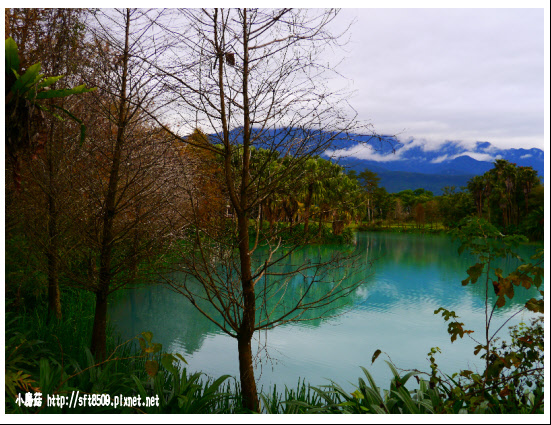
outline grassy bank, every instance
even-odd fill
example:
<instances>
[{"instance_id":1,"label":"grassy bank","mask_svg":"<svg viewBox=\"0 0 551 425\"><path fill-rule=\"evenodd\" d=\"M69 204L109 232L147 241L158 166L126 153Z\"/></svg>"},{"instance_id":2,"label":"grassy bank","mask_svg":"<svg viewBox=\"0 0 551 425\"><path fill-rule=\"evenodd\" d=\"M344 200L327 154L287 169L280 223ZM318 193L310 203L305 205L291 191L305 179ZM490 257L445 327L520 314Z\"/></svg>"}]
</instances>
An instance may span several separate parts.
<instances>
[{"instance_id":1,"label":"grassy bank","mask_svg":"<svg viewBox=\"0 0 551 425\"><path fill-rule=\"evenodd\" d=\"M368 223L351 224L352 229L356 231L382 231L389 232L410 233L433 234L445 233L449 230L441 223L434 223L431 225L418 225L413 222L407 222L399 223L379 220Z\"/></svg>"},{"instance_id":2,"label":"grassy bank","mask_svg":"<svg viewBox=\"0 0 551 425\"><path fill-rule=\"evenodd\" d=\"M281 239L283 243L296 245L311 244L349 244L353 242L354 238L353 226L346 226L339 234L335 235L331 224L323 223L320 227L319 223L311 222L306 233L305 226L303 223L291 226L286 222L280 222L274 223L271 229L268 222L263 222L260 231L259 240L274 239ZM249 230L251 242L254 242L257 236L257 230L256 223L252 222Z\"/></svg>"}]
</instances>

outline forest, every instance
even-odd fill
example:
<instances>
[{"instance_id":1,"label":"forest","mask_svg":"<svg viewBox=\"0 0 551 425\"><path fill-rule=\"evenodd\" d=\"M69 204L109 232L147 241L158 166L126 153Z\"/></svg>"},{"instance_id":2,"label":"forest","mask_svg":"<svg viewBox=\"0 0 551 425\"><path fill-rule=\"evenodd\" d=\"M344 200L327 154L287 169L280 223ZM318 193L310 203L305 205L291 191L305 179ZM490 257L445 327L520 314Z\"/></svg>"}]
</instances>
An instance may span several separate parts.
<instances>
[{"instance_id":1,"label":"forest","mask_svg":"<svg viewBox=\"0 0 551 425\"><path fill-rule=\"evenodd\" d=\"M371 125L364 124L348 109L346 92L325 83L334 73L321 62L328 47L338 47L341 38L328 30L338 12L283 9L146 10L44 9L5 8L6 37L5 140L5 231L6 413L484 413L543 413L543 250L507 275L492 266L495 258L508 256L519 243L544 241L544 187L535 170L498 159L487 173L472 178L464 188L445 187L440 197L420 187L388 194L373 171L353 172L322 156L337 140L341 145L358 133L376 135ZM487 333L475 352L487 365L481 376L465 369L452 378L439 373L432 350L425 379L412 372L404 374L389 363L394 377L384 394L366 371L352 395L336 385L326 390L306 385L283 393L263 394L256 386L252 342L255 334L306 319L322 317L331 306L358 290L362 282L353 279L357 258L352 252L356 231L435 233L452 233L478 260L467 272L468 285L478 281L499 298L486 312L501 308L519 286L537 289L542 296L528 301L525 308L541 315L542 319L512 331L512 342L500 344ZM126 297L128 289L160 281L236 342L240 374L232 386L229 376L209 377L187 371L182 354L166 352L147 328L130 341L122 340L108 318L111 302ZM309 258L289 271L278 266L305 245L343 245L332 258ZM104 394L156 399L156 407L114 406L91 396ZM89 395L96 405L49 405L45 396L68 395L77 391ZM438 310L448 324L451 340L470 336L454 311ZM420 388L411 392L404 386L413 376ZM283 295L291 286L296 295L283 303ZM178 282L170 278L175 272L182 277Z\"/></svg>"}]
</instances>

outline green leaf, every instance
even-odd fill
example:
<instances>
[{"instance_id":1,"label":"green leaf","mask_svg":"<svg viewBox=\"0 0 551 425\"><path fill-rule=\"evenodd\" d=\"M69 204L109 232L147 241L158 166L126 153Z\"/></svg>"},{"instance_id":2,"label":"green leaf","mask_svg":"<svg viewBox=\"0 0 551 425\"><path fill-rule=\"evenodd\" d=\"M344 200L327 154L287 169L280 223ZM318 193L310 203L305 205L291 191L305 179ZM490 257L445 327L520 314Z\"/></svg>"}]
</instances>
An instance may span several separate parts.
<instances>
[{"instance_id":1,"label":"green leaf","mask_svg":"<svg viewBox=\"0 0 551 425\"><path fill-rule=\"evenodd\" d=\"M138 339L142 352L145 352L146 350L146 343L144 339L142 338L140 338Z\"/></svg>"},{"instance_id":2,"label":"green leaf","mask_svg":"<svg viewBox=\"0 0 551 425\"><path fill-rule=\"evenodd\" d=\"M134 375L131 376L135 383L142 400L145 400L147 396L147 393L141 381Z\"/></svg>"},{"instance_id":3,"label":"green leaf","mask_svg":"<svg viewBox=\"0 0 551 425\"><path fill-rule=\"evenodd\" d=\"M66 109L56 105L50 105L53 107L62 111L75 121L80 124L80 144L81 146L85 139L85 134L86 128L82 121ZM39 103L36 105L40 107ZM61 118L58 119L62 120Z\"/></svg>"},{"instance_id":4,"label":"green leaf","mask_svg":"<svg viewBox=\"0 0 551 425\"><path fill-rule=\"evenodd\" d=\"M179 353L176 353L175 356L179 359L186 364L188 364L184 357Z\"/></svg>"},{"instance_id":5,"label":"green leaf","mask_svg":"<svg viewBox=\"0 0 551 425\"><path fill-rule=\"evenodd\" d=\"M399 372L397 370L390 362L385 360L385 361L391 370L392 373L397 380L401 379L400 378Z\"/></svg>"},{"instance_id":6,"label":"green leaf","mask_svg":"<svg viewBox=\"0 0 551 425\"><path fill-rule=\"evenodd\" d=\"M174 355L170 354L164 354L161 359L162 364L168 371L174 375L178 375L180 373L179 372L178 368L174 366L174 362L178 361L177 360Z\"/></svg>"},{"instance_id":7,"label":"green leaf","mask_svg":"<svg viewBox=\"0 0 551 425\"><path fill-rule=\"evenodd\" d=\"M462 282L464 286L469 280L474 284L475 284L480 276L483 270L484 264L480 263L476 263L476 264L468 268L467 272L469 276L469 278L468 278Z\"/></svg>"},{"instance_id":8,"label":"green leaf","mask_svg":"<svg viewBox=\"0 0 551 425\"><path fill-rule=\"evenodd\" d=\"M11 90L15 95L18 92L24 93L30 89L42 76L39 73L41 69L41 63L37 63L30 66L22 76L16 81L11 89Z\"/></svg>"},{"instance_id":9,"label":"green leaf","mask_svg":"<svg viewBox=\"0 0 551 425\"><path fill-rule=\"evenodd\" d=\"M66 97L75 94L80 94L94 91L98 88L87 88L85 84L69 89L49 90L40 92L36 95L36 99L60 98Z\"/></svg>"},{"instance_id":10,"label":"green leaf","mask_svg":"<svg viewBox=\"0 0 551 425\"><path fill-rule=\"evenodd\" d=\"M365 398L363 394L362 394L360 390L355 390L351 395L356 399L360 400Z\"/></svg>"},{"instance_id":11,"label":"green leaf","mask_svg":"<svg viewBox=\"0 0 551 425\"><path fill-rule=\"evenodd\" d=\"M372 403L371 407L376 413L381 414L386 414L387 412L380 407L373 404Z\"/></svg>"},{"instance_id":12,"label":"green leaf","mask_svg":"<svg viewBox=\"0 0 551 425\"><path fill-rule=\"evenodd\" d=\"M10 70L19 71L19 66L18 47L12 37L5 40L5 65L6 67L5 72L7 73L12 71Z\"/></svg>"},{"instance_id":13,"label":"green leaf","mask_svg":"<svg viewBox=\"0 0 551 425\"><path fill-rule=\"evenodd\" d=\"M401 387L396 391L392 391L405 405L407 407L407 411L406 413L414 414L418 414L419 410L411 398L411 397L408 391L403 387Z\"/></svg>"},{"instance_id":14,"label":"green leaf","mask_svg":"<svg viewBox=\"0 0 551 425\"><path fill-rule=\"evenodd\" d=\"M53 84L65 76L61 75L59 76L49 77L45 78L42 82L37 85L38 90L39 89L47 87Z\"/></svg>"},{"instance_id":15,"label":"green leaf","mask_svg":"<svg viewBox=\"0 0 551 425\"><path fill-rule=\"evenodd\" d=\"M162 344L158 343L154 343L152 347L153 353L156 353L161 351L162 349Z\"/></svg>"}]
</instances>

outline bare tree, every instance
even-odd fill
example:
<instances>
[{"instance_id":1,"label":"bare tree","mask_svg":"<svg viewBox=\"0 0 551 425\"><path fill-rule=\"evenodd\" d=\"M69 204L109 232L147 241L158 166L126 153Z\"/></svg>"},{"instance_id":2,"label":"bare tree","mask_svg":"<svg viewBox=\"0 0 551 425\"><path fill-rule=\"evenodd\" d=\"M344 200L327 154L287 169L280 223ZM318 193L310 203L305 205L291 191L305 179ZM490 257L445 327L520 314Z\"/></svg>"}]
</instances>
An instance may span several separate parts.
<instances>
[{"instance_id":1,"label":"bare tree","mask_svg":"<svg viewBox=\"0 0 551 425\"><path fill-rule=\"evenodd\" d=\"M97 12L88 27L90 32L89 49L90 54L89 71L84 78L99 88L87 110L91 124L89 140L83 149L74 181L75 189L81 193L79 230L81 229L83 246L81 251L88 274L75 279L76 284L94 292L96 296L95 318L92 333L91 350L99 360L106 356L107 305L109 294L135 282L140 262L156 258L162 249L170 240L181 237L181 229L177 222L184 212L178 203L179 195L175 194L173 182L182 178L176 174L178 157L172 136L151 121L148 114L156 109L155 101L158 91L148 62L137 58L150 56L153 45L150 41L149 20L143 18L147 11L125 9Z\"/></svg>"},{"instance_id":2,"label":"bare tree","mask_svg":"<svg viewBox=\"0 0 551 425\"><path fill-rule=\"evenodd\" d=\"M59 258L64 250L63 241L70 229L63 211L70 209L70 195L67 191L68 168L71 161L69 153L78 142L79 130L74 121L68 122L54 117L55 114L43 114L37 107L34 114L26 117L33 123L36 133L32 138L36 140L27 153L24 166L26 175L25 190L15 194L18 214L11 211L9 215L15 220L35 247L34 253L39 263L43 263L42 256L46 258L44 269L47 273L49 317L61 318L61 304L59 282ZM63 75L65 78L50 85L49 89L60 89L63 83L65 90L78 80L77 74L82 52L76 47L82 42L84 34L82 27L83 11L76 9L6 9L6 18L9 22L10 34L21 44L20 55L24 68L28 68L32 62L40 63L41 69L48 75ZM74 109L79 102L78 98L57 99L51 98L44 102L43 108L53 111L63 108Z\"/></svg>"},{"instance_id":3,"label":"bare tree","mask_svg":"<svg viewBox=\"0 0 551 425\"><path fill-rule=\"evenodd\" d=\"M338 13L333 10L204 10L183 10L154 22L161 31L166 49L156 66L164 78L164 92L173 106L164 121L166 127L177 133L176 125L199 127L210 134L211 144L200 144L191 139L187 142L218 157L222 168L223 183L231 215L216 226L208 225L195 213L188 218L193 234L183 249L178 268L188 278L178 281L167 279L173 288L188 298L194 306L229 335L237 339L241 385L244 407L254 411L259 409L254 373L251 341L255 332L306 318L305 312L315 310L321 315L331 309L331 303L353 291L359 283L348 280L345 257L339 256L329 259L310 259L288 271L282 271L279 266L299 245L290 245L262 231L260 216L261 204L273 194L304 174L306 160L322 153L337 141L344 143L356 122L346 103L346 93L332 90L326 80L332 75L332 69L322 62L324 50L338 45L339 37L331 34L328 28ZM286 290L297 294L291 306L282 302ZM208 314L203 302L215 307L217 315ZM279 156L286 156L279 166L271 166ZM256 236L251 242L250 231L253 222ZM341 275L333 273L337 267ZM257 155L260 148L264 155Z\"/></svg>"}]
</instances>

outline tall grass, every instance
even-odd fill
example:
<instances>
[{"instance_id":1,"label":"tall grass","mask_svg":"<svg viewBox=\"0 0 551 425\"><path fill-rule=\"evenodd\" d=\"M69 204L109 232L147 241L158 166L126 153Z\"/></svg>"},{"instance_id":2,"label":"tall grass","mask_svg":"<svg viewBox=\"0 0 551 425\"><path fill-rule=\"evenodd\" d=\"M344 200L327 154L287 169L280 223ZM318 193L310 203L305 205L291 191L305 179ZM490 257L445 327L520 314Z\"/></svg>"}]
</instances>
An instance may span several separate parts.
<instances>
[{"instance_id":1,"label":"tall grass","mask_svg":"<svg viewBox=\"0 0 551 425\"><path fill-rule=\"evenodd\" d=\"M48 315L46 301L31 308L22 306L17 313L18 321L12 325L20 332L25 333L28 339L45 341L48 349L57 356L67 356L83 363L86 359L84 348L90 345L95 305L95 297L93 293L72 288L61 287L62 319L58 320ZM109 326L108 333L108 346L113 349L119 341L118 337L113 328Z\"/></svg>"}]
</instances>

